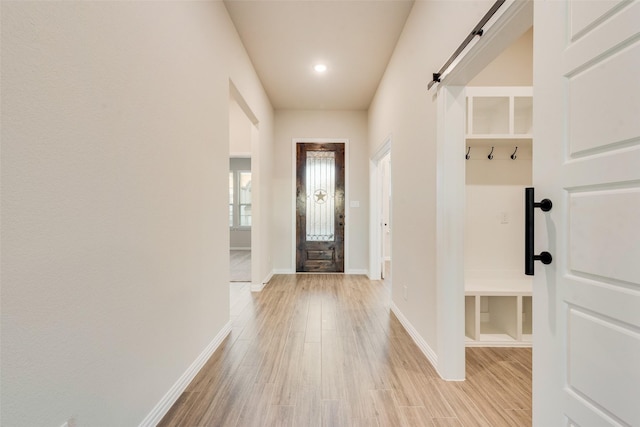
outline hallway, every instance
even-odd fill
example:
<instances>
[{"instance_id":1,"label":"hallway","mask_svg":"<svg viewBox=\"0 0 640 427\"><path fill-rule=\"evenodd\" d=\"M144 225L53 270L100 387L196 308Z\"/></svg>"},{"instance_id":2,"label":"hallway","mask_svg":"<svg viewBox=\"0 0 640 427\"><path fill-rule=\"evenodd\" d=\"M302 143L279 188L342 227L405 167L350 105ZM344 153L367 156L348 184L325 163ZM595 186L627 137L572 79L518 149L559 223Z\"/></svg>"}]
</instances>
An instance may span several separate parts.
<instances>
[{"instance_id":1,"label":"hallway","mask_svg":"<svg viewBox=\"0 0 640 427\"><path fill-rule=\"evenodd\" d=\"M232 331L161 422L160 426L376 426L531 426L531 349L476 348L467 350L467 381L463 383L442 381L389 309L389 289L380 281L369 281L365 276L345 275L276 275L261 293L250 293L248 287L236 293L232 306Z\"/></svg>"}]
</instances>

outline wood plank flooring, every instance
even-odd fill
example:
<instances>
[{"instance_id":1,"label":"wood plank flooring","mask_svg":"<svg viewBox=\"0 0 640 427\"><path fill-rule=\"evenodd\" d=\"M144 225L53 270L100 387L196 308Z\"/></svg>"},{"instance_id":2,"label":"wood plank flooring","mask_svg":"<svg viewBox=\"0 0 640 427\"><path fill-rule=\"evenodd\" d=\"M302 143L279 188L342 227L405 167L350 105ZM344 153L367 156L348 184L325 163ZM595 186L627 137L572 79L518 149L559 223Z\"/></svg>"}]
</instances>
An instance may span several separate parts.
<instances>
[{"instance_id":1,"label":"wood plank flooring","mask_svg":"<svg viewBox=\"0 0 640 427\"><path fill-rule=\"evenodd\" d=\"M261 293L238 292L232 307L232 331L161 422L159 426L334 426L531 426L531 349L474 348L467 350L467 382L446 382L440 378L389 309L389 288L381 281L369 281L364 275L276 275Z\"/></svg>"},{"instance_id":2,"label":"wood plank flooring","mask_svg":"<svg viewBox=\"0 0 640 427\"><path fill-rule=\"evenodd\" d=\"M251 282L251 250L230 250L230 282Z\"/></svg>"}]
</instances>

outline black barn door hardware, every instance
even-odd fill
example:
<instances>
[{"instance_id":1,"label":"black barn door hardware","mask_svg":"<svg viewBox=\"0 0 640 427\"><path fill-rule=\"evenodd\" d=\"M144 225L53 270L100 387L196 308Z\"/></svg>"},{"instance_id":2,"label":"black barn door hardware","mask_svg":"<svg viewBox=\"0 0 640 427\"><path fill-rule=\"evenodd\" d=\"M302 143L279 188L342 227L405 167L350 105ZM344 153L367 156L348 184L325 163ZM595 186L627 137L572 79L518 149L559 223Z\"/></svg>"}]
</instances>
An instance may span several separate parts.
<instances>
[{"instance_id":1,"label":"black barn door hardware","mask_svg":"<svg viewBox=\"0 0 640 427\"><path fill-rule=\"evenodd\" d=\"M552 263L552 255L548 252L544 251L538 255L534 255L534 209L539 208L544 212L550 211L552 207L552 202L548 199L544 199L539 202L534 202L534 188L530 187L525 188L525 275L534 275L534 261L541 261L544 265Z\"/></svg>"},{"instance_id":2,"label":"black barn door hardware","mask_svg":"<svg viewBox=\"0 0 640 427\"><path fill-rule=\"evenodd\" d=\"M440 69L437 73L432 73L432 81L428 83L427 90L431 89L433 85L440 82L443 75L449 67L465 49L475 37L481 37L484 33L484 25L490 20L500 7L504 4L506 0L497 0L470 33L447 61Z\"/></svg>"}]
</instances>

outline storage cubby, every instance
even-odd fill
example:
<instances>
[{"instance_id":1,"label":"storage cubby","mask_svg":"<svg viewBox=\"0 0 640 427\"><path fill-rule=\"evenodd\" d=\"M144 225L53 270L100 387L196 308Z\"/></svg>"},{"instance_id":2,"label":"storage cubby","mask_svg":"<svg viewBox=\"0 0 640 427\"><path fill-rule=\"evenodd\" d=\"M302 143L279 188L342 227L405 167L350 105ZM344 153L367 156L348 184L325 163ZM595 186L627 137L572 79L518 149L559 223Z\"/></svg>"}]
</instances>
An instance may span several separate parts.
<instances>
[{"instance_id":1,"label":"storage cubby","mask_svg":"<svg viewBox=\"0 0 640 427\"><path fill-rule=\"evenodd\" d=\"M496 278L477 279L471 278L466 281L467 288L465 292L465 334L467 346L526 347L531 345L532 324L531 320L532 314L531 282L530 278L514 278Z\"/></svg>"},{"instance_id":2,"label":"storage cubby","mask_svg":"<svg viewBox=\"0 0 640 427\"><path fill-rule=\"evenodd\" d=\"M509 103L510 99L507 97L495 97L477 96L472 99L472 104L471 113L472 120L470 120L471 127L468 133L481 135L494 134L509 134Z\"/></svg>"},{"instance_id":3,"label":"storage cubby","mask_svg":"<svg viewBox=\"0 0 640 427\"><path fill-rule=\"evenodd\" d=\"M467 87L467 134L465 252L465 336L467 346L531 346L532 318L531 278L524 275L524 188L531 185L532 153L532 119L533 101L531 87Z\"/></svg>"},{"instance_id":4,"label":"storage cubby","mask_svg":"<svg viewBox=\"0 0 640 427\"><path fill-rule=\"evenodd\" d=\"M466 131L467 139L485 138L490 137L496 139L531 138L532 130L532 118L533 100L531 87L467 87L467 127Z\"/></svg>"},{"instance_id":5,"label":"storage cubby","mask_svg":"<svg viewBox=\"0 0 640 427\"><path fill-rule=\"evenodd\" d=\"M518 135L531 135L532 133L533 98L529 96L526 97L518 96L513 98L514 106L514 133Z\"/></svg>"},{"instance_id":6,"label":"storage cubby","mask_svg":"<svg viewBox=\"0 0 640 427\"><path fill-rule=\"evenodd\" d=\"M484 296L480 298L480 305L481 309L480 316L481 320L480 325L480 339L487 341L510 341L518 339L517 326L517 301L516 297L508 296Z\"/></svg>"}]
</instances>

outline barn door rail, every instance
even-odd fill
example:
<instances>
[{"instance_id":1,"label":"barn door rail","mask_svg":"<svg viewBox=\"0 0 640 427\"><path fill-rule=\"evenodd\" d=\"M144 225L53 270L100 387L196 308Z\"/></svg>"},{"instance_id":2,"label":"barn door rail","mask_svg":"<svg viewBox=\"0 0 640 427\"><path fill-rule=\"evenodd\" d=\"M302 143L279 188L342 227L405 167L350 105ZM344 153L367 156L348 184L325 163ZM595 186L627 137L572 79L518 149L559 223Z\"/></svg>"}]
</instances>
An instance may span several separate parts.
<instances>
[{"instance_id":1,"label":"barn door rail","mask_svg":"<svg viewBox=\"0 0 640 427\"><path fill-rule=\"evenodd\" d=\"M544 212L549 212L552 208L552 202L548 199L544 199L539 202L534 202L534 187L525 188L525 275L534 275L534 261L541 261L544 265L552 263L552 255L548 252L544 251L537 255L534 254L534 209L539 208Z\"/></svg>"},{"instance_id":2,"label":"barn door rail","mask_svg":"<svg viewBox=\"0 0 640 427\"><path fill-rule=\"evenodd\" d=\"M427 90L431 89L434 84L440 82L443 75L448 68L465 49L476 36L482 36L484 32L483 27L490 20L500 7L504 4L506 0L497 0L461 44L447 61L440 69L437 73L433 73L433 80L428 85Z\"/></svg>"}]
</instances>

